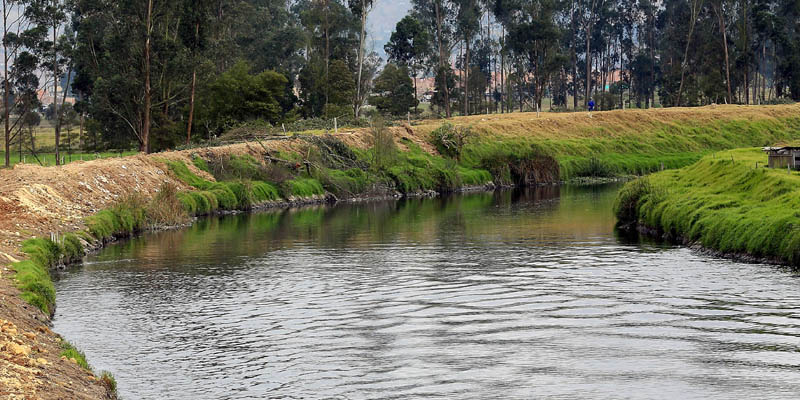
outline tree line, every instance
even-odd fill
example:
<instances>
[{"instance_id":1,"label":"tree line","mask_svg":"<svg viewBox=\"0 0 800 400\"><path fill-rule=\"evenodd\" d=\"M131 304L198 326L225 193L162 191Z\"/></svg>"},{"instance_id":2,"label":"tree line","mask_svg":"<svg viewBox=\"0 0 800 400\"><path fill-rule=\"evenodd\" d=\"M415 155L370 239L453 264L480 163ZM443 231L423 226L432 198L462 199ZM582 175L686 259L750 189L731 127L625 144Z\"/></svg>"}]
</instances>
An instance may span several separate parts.
<instances>
[{"instance_id":1,"label":"tree line","mask_svg":"<svg viewBox=\"0 0 800 400\"><path fill-rule=\"evenodd\" d=\"M6 165L13 143L28 144L41 107L38 93L47 86L55 99L48 112L55 127L56 143L62 143L62 127L79 119L80 129L100 147L137 148L149 152L214 137L247 120L270 125L320 118L360 121L368 104L378 112L399 115L418 111L417 83L422 77L434 80L430 111L443 116L542 109L546 99L551 109L582 109L592 98L600 108L693 106L715 103L760 104L800 99L800 3L792 0L412 0L412 9L397 25L386 48L387 64L367 48L367 24L375 0L3 0L3 110ZM78 98L74 105L66 103L68 89Z\"/></svg>"}]
</instances>

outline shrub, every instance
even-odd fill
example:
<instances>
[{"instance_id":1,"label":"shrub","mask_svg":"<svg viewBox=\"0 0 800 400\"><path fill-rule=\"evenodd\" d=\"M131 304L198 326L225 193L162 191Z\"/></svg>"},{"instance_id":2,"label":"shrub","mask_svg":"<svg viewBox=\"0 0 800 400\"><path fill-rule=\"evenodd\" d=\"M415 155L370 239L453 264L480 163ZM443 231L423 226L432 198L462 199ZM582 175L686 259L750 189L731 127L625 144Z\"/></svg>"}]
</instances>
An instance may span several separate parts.
<instances>
[{"instance_id":1,"label":"shrub","mask_svg":"<svg viewBox=\"0 0 800 400\"><path fill-rule=\"evenodd\" d=\"M384 120L378 116L373 122L370 132L370 136L371 146L370 150L372 158L371 162L374 168L379 170L391 167L395 163L397 156L397 148L392 133L386 128Z\"/></svg>"},{"instance_id":2,"label":"shrub","mask_svg":"<svg viewBox=\"0 0 800 400\"><path fill-rule=\"evenodd\" d=\"M446 122L431 133L431 141L441 155L460 160L465 146L474 136L470 128L455 126Z\"/></svg>"},{"instance_id":3,"label":"shrub","mask_svg":"<svg viewBox=\"0 0 800 400\"><path fill-rule=\"evenodd\" d=\"M164 226L174 226L186 223L188 219L187 211L193 213L193 210L187 210L183 198L179 196L177 188L174 184L165 181L161 186L156 194L148 204L146 212L149 223ZM196 210L196 202L192 207Z\"/></svg>"}]
</instances>

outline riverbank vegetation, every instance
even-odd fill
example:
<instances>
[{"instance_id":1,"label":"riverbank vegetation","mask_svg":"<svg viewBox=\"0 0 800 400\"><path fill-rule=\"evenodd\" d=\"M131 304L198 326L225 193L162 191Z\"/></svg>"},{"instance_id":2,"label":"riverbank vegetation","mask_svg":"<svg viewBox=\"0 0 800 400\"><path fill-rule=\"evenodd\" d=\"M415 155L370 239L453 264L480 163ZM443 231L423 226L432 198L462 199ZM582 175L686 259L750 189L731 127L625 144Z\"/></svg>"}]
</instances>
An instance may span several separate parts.
<instances>
[{"instance_id":1,"label":"riverbank vegetation","mask_svg":"<svg viewBox=\"0 0 800 400\"><path fill-rule=\"evenodd\" d=\"M312 126L333 130L344 126L361 127L378 114L432 118L509 112L513 110L585 110L591 98L601 110L725 104L776 104L800 100L799 48L796 44L800 11L794 0L767 0L755 2L619 1L529 2L417 0L398 23L405 9L374 14L373 9L399 6L367 0L296 1L260 0L149 2L145 0L44 2L27 0L10 2L4 20L3 42L7 60L8 89L2 95L8 123L2 136L7 157L18 147L29 153L45 150L36 146L43 118L53 134L48 147L60 156L74 149L94 150L139 148L143 152L159 151L185 144L205 142L241 126L257 126L268 132L303 131ZM381 54L367 50L367 29L371 23L394 29Z\"/></svg>"},{"instance_id":2,"label":"riverbank vegetation","mask_svg":"<svg viewBox=\"0 0 800 400\"><path fill-rule=\"evenodd\" d=\"M627 184L620 193L614 208L621 227L628 229L643 228L659 236L694 244L728 255L767 260L800 266L800 215L797 211L800 207L800 172L765 168L767 157L760 149L742 149L715 153L686 168L658 173Z\"/></svg>"}]
</instances>

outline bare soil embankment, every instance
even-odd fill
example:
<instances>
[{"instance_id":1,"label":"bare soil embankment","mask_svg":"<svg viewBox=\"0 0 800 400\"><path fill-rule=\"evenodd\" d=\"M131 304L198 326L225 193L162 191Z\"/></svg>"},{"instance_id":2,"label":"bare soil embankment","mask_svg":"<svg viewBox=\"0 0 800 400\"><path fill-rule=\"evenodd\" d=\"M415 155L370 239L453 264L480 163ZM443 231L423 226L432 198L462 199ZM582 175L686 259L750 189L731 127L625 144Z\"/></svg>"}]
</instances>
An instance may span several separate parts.
<instances>
[{"instance_id":1,"label":"bare soil embankment","mask_svg":"<svg viewBox=\"0 0 800 400\"><path fill-rule=\"evenodd\" d=\"M151 197L164 182L170 182L182 190L192 190L174 177L160 160L167 159L184 161L194 173L210 180L214 178L192 166L191 154L207 157L246 153L262 160L266 151L295 151L308 143L301 140L287 138L281 139L209 148L73 163L66 166L44 168L20 164L11 170L0 170L0 398L91 399L107 397L106 387L94 376L82 369L75 363L61 358L60 338L48 328L48 316L22 300L16 288L10 264L21 259L20 244L28 238L48 237L51 232L71 232L84 228L84 218L112 205L116 200L132 191ZM795 118L800 117L800 106L750 107L720 106L698 109L682 109L619 111L601 113L543 114L539 117L534 113L465 117L451 120L453 124L470 126L480 135L493 138L523 138L527 140L596 139L612 140L619 138L645 141L660 134L652 129L667 124L702 124L709 121L750 121ZM401 149L410 141L427 152L436 153L429 141L430 132L440 126L443 121L427 121L417 125L390 128ZM370 135L367 129L342 130L336 137L351 147L365 149L369 147Z\"/></svg>"}]
</instances>

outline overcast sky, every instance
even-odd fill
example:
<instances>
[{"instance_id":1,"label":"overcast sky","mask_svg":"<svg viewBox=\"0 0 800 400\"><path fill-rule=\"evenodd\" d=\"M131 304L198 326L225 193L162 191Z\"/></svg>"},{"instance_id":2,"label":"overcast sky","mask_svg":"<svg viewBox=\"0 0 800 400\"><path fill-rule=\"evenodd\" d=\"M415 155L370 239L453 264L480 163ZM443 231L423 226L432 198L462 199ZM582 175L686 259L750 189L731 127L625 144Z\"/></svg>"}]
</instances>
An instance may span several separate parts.
<instances>
[{"instance_id":1,"label":"overcast sky","mask_svg":"<svg viewBox=\"0 0 800 400\"><path fill-rule=\"evenodd\" d=\"M386 56L383 47L388 41L398 21L403 18L407 14L411 7L410 0L377 0L375 5L368 17L368 35L367 50L372 50L377 52L385 62Z\"/></svg>"}]
</instances>

